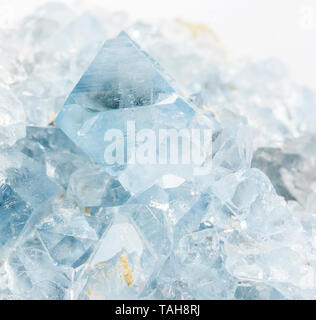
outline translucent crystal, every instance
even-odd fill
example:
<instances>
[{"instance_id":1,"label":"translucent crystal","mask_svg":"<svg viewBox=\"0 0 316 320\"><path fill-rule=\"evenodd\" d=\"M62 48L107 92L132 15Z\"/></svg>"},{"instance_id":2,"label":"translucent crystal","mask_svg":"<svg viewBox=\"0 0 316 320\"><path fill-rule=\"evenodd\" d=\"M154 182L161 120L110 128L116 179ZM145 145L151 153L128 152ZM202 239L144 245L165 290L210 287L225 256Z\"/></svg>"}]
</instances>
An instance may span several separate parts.
<instances>
[{"instance_id":1,"label":"translucent crystal","mask_svg":"<svg viewBox=\"0 0 316 320\"><path fill-rule=\"evenodd\" d=\"M254 61L247 59L232 62L213 31L205 25L190 23L180 19L149 24L134 23L125 13L110 13L98 9L89 12L55 3L42 6L12 28L0 29L0 299L315 299L316 240L314 232L316 226L315 129L315 92L292 81L284 66L276 60ZM203 175L194 175L195 165L169 165L129 163L132 157L127 156L121 164L105 163L105 152L110 143L104 139L107 129L120 129L125 139L127 132L127 121L135 121L135 130L151 129L157 134L160 129L207 129L211 131L207 144L201 147L206 156L197 169L212 168ZM158 142L154 149L155 156L169 144L167 139ZM199 138L194 138L191 145L193 152L198 152ZM107 38L115 36L124 27L128 30L101 45ZM135 147L138 153L146 143L139 142Z\"/></svg>"},{"instance_id":2,"label":"translucent crystal","mask_svg":"<svg viewBox=\"0 0 316 320\"><path fill-rule=\"evenodd\" d=\"M54 182L62 187L66 190L68 186L71 175L78 169L87 164L91 163L91 160L59 129L51 127L43 128L45 127L26 127L26 138L18 141L16 145L21 152L27 156L45 166L47 176Z\"/></svg>"},{"instance_id":3,"label":"translucent crystal","mask_svg":"<svg viewBox=\"0 0 316 320\"><path fill-rule=\"evenodd\" d=\"M12 145L19 139L25 136L25 115L22 103L19 100L10 90L10 89L0 84L0 146L4 144Z\"/></svg>"},{"instance_id":4,"label":"translucent crystal","mask_svg":"<svg viewBox=\"0 0 316 320\"><path fill-rule=\"evenodd\" d=\"M9 276L7 270L7 262L0 261L0 282L1 286L0 293L0 299L3 300L9 300L14 298L14 297L9 287Z\"/></svg>"},{"instance_id":5,"label":"translucent crystal","mask_svg":"<svg viewBox=\"0 0 316 320\"><path fill-rule=\"evenodd\" d=\"M232 112L246 117L253 131L255 148L262 147L277 147L281 146L286 138L289 138L315 131L310 125L315 119L315 110L316 96L314 91L300 86L290 80L285 67L282 63L273 59L260 62L251 62L244 60L230 66L228 61L226 66L214 68L214 71L210 73L207 80L203 84L201 90L195 93L192 97L199 106L204 109L211 108L214 112L220 121L227 121L227 112ZM301 121L304 116L305 120ZM309 117L305 116L309 113Z\"/></svg>"},{"instance_id":6,"label":"translucent crystal","mask_svg":"<svg viewBox=\"0 0 316 320\"><path fill-rule=\"evenodd\" d=\"M6 182L24 199L35 208L38 208L48 206L50 200L57 196L60 190L54 183L49 180L45 174L44 168L33 161L27 158L22 157L23 161L21 167L14 167L8 168L5 172L6 178ZM14 156L17 154L10 154L10 156Z\"/></svg>"},{"instance_id":7,"label":"translucent crystal","mask_svg":"<svg viewBox=\"0 0 316 320\"><path fill-rule=\"evenodd\" d=\"M116 217L113 224L102 241L93 258L90 263L90 269L84 274L83 279L86 279L86 284L80 296L87 298L112 299L118 298L123 299L141 297L152 276L160 267L169 255L171 249L172 241L170 225L166 215L166 211L167 197L161 198L164 192L156 188L152 188L147 191L135 199L130 201L126 205L110 210L114 212ZM105 271L109 276L105 281L97 282ZM108 243L114 243L110 247ZM122 271L119 267L123 267Z\"/></svg>"},{"instance_id":8,"label":"translucent crystal","mask_svg":"<svg viewBox=\"0 0 316 320\"><path fill-rule=\"evenodd\" d=\"M104 138L105 131L111 129L121 130L125 137L127 133L127 121L134 121L136 130L147 128L153 128L157 130L163 128L186 128L192 120L195 113L191 106L178 96L162 74L156 63L148 57L123 31L117 38L107 41L80 80L68 98L56 121L57 125L81 148L97 163L108 165L105 161L105 150L111 143ZM135 193L143 191L151 185L153 180L161 176L166 169L159 166L128 166L119 180L125 188ZM141 171L148 174L139 175ZM134 180L137 175L138 181Z\"/></svg>"},{"instance_id":9,"label":"translucent crystal","mask_svg":"<svg viewBox=\"0 0 316 320\"><path fill-rule=\"evenodd\" d=\"M22 81L26 79L26 73L24 69L23 65L15 55L15 52L9 51L9 52L0 47L0 72L1 70L0 78L0 82L5 84L7 85L11 85L19 81Z\"/></svg>"},{"instance_id":10,"label":"translucent crystal","mask_svg":"<svg viewBox=\"0 0 316 320\"><path fill-rule=\"evenodd\" d=\"M225 48L220 42L213 30L209 27L205 25L197 23L191 23L181 19L175 19L177 20L160 22L154 25L140 23L136 23L127 29L128 34L148 52L153 57L163 65L173 77L181 88L188 93L192 93L201 88L201 83L207 79L208 71L216 67L226 56Z\"/></svg>"},{"instance_id":11,"label":"translucent crystal","mask_svg":"<svg viewBox=\"0 0 316 320\"><path fill-rule=\"evenodd\" d=\"M69 292L68 290L71 284L71 275L70 270L58 268L51 260L41 242L36 236L29 238L11 254L8 260L8 269L13 282L11 284L13 294L15 298L26 299L53 299L57 300L69 298Z\"/></svg>"},{"instance_id":12,"label":"translucent crystal","mask_svg":"<svg viewBox=\"0 0 316 320\"><path fill-rule=\"evenodd\" d=\"M119 181L113 178L102 168L92 166L84 169L78 170L71 176L70 183L68 190L68 194L76 198L82 205L90 207L108 207L122 205L129 199L130 193L121 185Z\"/></svg>"},{"instance_id":13,"label":"translucent crystal","mask_svg":"<svg viewBox=\"0 0 316 320\"><path fill-rule=\"evenodd\" d=\"M59 194L60 190L57 186L46 177L44 168L40 165L16 151L9 149L1 152L1 165L0 169L1 185L1 231L1 256L6 256L7 249L11 248L21 240L21 235L25 236L31 232L38 221L46 212L52 200Z\"/></svg>"},{"instance_id":14,"label":"translucent crystal","mask_svg":"<svg viewBox=\"0 0 316 320\"><path fill-rule=\"evenodd\" d=\"M0 211L1 221L0 227L1 231L0 244L0 254L3 255L4 248L10 248L17 239L22 232L32 213L32 209L26 202L22 200L18 194L13 191L9 185L5 184L1 184L0 189L0 193L1 207Z\"/></svg>"},{"instance_id":15,"label":"translucent crystal","mask_svg":"<svg viewBox=\"0 0 316 320\"><path fill-rule=\"evenodd\" d=\"M281 293L271 286L260 283L252 282L244 282L239 285L236 289L235 294L235 298L239 300L279 300L284 299L284 297Z\"/></svg>"},{"instance_id":16,"label":"translucent crystal","mask_svg":"<svg viewBox=\"0 0 316 320\"><path fill-rule=\"evenodd\" d=\"M99 262L90 272L89 277L79 296L79 299L104 300L119 299L133 299L136 295L136 290L134 282L136 280L131 268L131 267L135 268L137 264L133 255L128 255L124 250L115 255L112 259L103 262Z\"/></svg>"},{"instance_id":17,"label":"translucent crystal","mask_svg":"<svg viewBox=\"0 0 316 320\"><path fill-rule=\"evenodd\" d=\"M113 213L98 207L89 208L80 206L76 201L63 195L54 201L51 210L51 214L42 220L37 229L40 238L52 260L58 265L70 267L74 269L79 270L90 257L94 251L97 244L100 239L112 223Z\"/></svg>"},{"instance_id":18,"label":"translucent crystal","mask_svg":"<svg viewBox=\"0 0 316 320\"><path fill-rule=\"evenodd\" d=\"M315 148L316 144L315 135L292 139L287 139L284 144L282 150L273 148L258 149L252 162L252 166L256 167L264 171L269 177L279 193L288 200L296 200L300 202L300 204L306 207L308 200L308 195L313 193L313 184L316 180L315 171Z\"/></svg>"},{"instance_id":19,"label":"translucent crystal","mask_svg":"<svg viewBox=\"0 0 316 320\"><path fill-rule=\"evenodd\" d=\"M78 104L87 109L99 110L100 111L121 108L125 108L150 105L157 103L170 96L174 91L156 69L153 62L123 31L117 38L107 41L77 85L65 104Z\"/></svg>"},{"instance_id":20,"label":"translucent crystal","mask_svg":"<svg viewBox=\"0 0 316 320\"><path fill-rule=\"evenodd\" d=\"M52 121L62 106L69 92L82 73L86 68L104 40L104 32L97 19L88 13L81 16L77 17L73 11L65 5L52 3L45 5L40 8L30 17L24 20L21 25L22 34L18 35L18 40L23 48L22 52L16 52L17 57L28 74L28 78L23 81L15 82L12 87L14 91L24 105L28 123L34 125L46 125ZM41 107L45 104L45 108Z\"/></svg>"},{"instance_id":21,"label":"translucent crystal","mask_svg":"<svg viewBox=\"0 0 316 320\"><path fill-rule=\"evenodd\" d=\"M22 40L28 44L37 46L43 42L46 42L48 38L52 37L56 33L64 26L68 24L74 17L74 13L72 9L63 4L59 3L47 3L36 10L30 15L24 18L21 23L21 32L19 35L22 39Z\"/></svg>"}]
</instances>

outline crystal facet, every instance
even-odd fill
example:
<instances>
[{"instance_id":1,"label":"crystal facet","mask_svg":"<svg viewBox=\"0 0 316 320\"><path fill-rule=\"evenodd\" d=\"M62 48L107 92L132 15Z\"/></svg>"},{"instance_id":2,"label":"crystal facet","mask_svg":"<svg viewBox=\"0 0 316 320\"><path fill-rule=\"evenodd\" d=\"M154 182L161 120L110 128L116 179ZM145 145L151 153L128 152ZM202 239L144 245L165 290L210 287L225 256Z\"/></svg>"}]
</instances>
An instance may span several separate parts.
<instances>
[{"instance_id":1,"label":"crystal facet","mask_svg":"<svg viewBox=\"0 0 316 320\"><path fill-rule=\"evenodd\" d=\"M258 62L248 60L230 61L213 31L204 25L189 23L180 19L156 25L137 24L129 25L126 15L86 12L77 17L76 11L62 4L47 4L22 21L16 29L0 30L0 202L0 299L290 299L315 299L316 240L314 232L316 225L315 92L291 81L283 65L274 59ZM136 138L139 132L151 133L157 138L161 129L197 131L207 130L211 131L201 147L201 137L182 135L180 146L184 148L189 141L193 156L204 153L201 163L169 163L173 149L168 151L171 137L149 141ZM124 141L123 163L108 162L106 157L119 158L112 151L113 141L105 134L114 129L120 132L118 143ZM157 162L133 162L130 132L136 133L134 149L136 156L146 149ZM122 28L125 24L128 28L115 38L102 42ZM161 149L166 163L160 164ZM170 77L153 57L169 71Z\"/></svg>"}]
</instances>

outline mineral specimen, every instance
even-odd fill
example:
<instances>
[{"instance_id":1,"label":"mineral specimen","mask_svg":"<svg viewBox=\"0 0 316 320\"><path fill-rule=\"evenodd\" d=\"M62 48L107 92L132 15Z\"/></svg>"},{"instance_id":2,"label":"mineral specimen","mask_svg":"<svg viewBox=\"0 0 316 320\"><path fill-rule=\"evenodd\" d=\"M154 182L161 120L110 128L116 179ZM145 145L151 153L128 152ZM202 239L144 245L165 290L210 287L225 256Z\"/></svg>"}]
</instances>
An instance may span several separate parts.
<instances>
[{"instance_id":1,"label":"mineral specimen","mask_svg":"<svg viewBox=\"0 0 316 320\"><path fill-rule=\"evenodd\" d=\"M66 6L50 4L39 9L30 17L23 20L19 30L0 30L0 68L4 68L0 80L0 299L315 299L316 238L314 234L316 194L315 161L315 93L292 82L281 65L274 60L261 63L228 61L214 33L205 27L178 20L169 24L154 26L138 23L102 45L103 41L121 28L122 20L112 18L100 20L90 12L79 16ZM129 137L131 131L159 134L159 130L210 130L201 149L197 149L200 136L190 140L193 155L203 152L203 161L198 163L168 163L172 155L166 155L167 163L129 161L133 157L127 152L131 145L123 146L123 163L107 162L108 149L113 143L105 134L110 130L120 131L122 141ZM145 150L154 150L148 160L158 159L160 150L170 142L167 138L147 144L145 139L136 142L133 148L136 154ZM183 134L180 146L185 147L189 137ZM171 75L146 53L144 49L163 65ZM117 148L111 158L118 159Z\"/></svg>"}]
</instances>

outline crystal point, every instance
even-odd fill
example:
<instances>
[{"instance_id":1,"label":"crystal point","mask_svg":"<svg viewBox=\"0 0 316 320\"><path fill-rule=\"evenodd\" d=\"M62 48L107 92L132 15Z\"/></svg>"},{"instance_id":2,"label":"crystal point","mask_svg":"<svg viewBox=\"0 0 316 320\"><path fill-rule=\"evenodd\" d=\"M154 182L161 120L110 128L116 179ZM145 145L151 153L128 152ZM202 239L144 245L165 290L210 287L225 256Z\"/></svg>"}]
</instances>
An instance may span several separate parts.
<instances>
[{"instance_id":1,"label":"crystal point","mask_svg":"<svg viewBox=\"0 0 316 320\"><path fill-rule=\"evenodd\" d=\"M292 81L281 63L273 59L255 62L248 59L232 62L212 30L205 25L189 23L180 19L155 25L136 24L132 26L124 13L110 14L90 11L78 16L75 11L63 5L49 4L40 8L13 29L0 29L0 213L0 299L311 299L315 299L316 238L313 232L316 226L315 92ZM173 158L176 147L190 150L190 158L185 164ZM124 26L128 31L102 43ZM194 131L208 130L205 137L190 135ZM191 162L202 153L205 157L197 164ZM161 129L168 130L167 136L160 138ZM168 69L170 77L154 59ZM172 138L178 138L178 146L172 144ZM185 94L181 95L178 84Z\"/></svg>"}]
</instances>

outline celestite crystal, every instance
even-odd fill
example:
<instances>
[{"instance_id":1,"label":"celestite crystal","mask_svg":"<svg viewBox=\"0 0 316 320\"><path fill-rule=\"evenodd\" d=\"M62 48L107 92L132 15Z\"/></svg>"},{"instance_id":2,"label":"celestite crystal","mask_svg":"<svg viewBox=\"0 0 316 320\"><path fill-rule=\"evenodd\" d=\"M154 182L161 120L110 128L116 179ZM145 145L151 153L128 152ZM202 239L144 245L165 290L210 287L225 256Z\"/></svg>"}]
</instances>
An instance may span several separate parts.
<instances>
[{"instance_id":1,"label":"celestite crystal","mask_svg":"<svg viewBox=\"0 0 316 320\"><path fill-rule=\"evenodd\" d=\"M138 45L123 31L115 39L107 41L71 93L56 120L56 124L84 151L98 164L104 164L104 152L111 142L106 140L104 136L107 129L121 130L125 137L127 133L127 122L134 122L136 131L147 128L153 128L158 130L164 128L175 128L179 129L188 127L195 115L195 111L178 95L162 73L157 64L141 50ZM162 173L161 168L143 166L141 168L125 166L119 169L119 181L131 192L136 193L142 191L151 185L153 180L157 179ZM148 173L141 175L136 170ZM138 176L136 184L135 172Z\"/></svg>"},{"instance_id":2,"label":"celestite crystal","mask_svg":"<svg viewBox=\"0 0 316 320\"><path fill-rule=\"evenodd\" d=\"M233 62L226 58L224 49L213 32L205 26L179 20L156 25L137 24L129 25L125 15L87 12L79 15L65 5L49 4L38 9L14 29L0 30L0 195L0 299L315 299L316 238L314 232L316 224L315 129L315 92L292 82L281 64L274 60L255 62L247 60ZM169 165L128 163L112 164L105 162L105 151L111 142L104 138L106 130L119 129L127 137L127 121L134 121L136 131L150 128L156 133L161 129L209 129L212 133L204 147L205 160L198 165ZM194 169L205 169L210 162L212 168L203 175L194 175ZM164 139L155 146L155 153L168 143ZM136 151L144 147L141 142L136 145ZM192 141L193 149L198 143L198 139ZM123 25L127 31L119 33Z\"/></svg>"}]
</instances>

